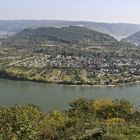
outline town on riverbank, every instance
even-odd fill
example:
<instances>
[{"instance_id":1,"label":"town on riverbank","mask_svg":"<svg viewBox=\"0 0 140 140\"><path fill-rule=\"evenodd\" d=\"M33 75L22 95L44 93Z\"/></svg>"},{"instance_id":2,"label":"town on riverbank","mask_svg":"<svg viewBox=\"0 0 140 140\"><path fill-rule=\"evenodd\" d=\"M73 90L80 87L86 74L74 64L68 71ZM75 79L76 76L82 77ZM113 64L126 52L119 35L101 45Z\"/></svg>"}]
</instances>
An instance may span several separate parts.
<instances>
[{"instance_id":1,"label":"town on riverbank","mask_svg":"<svg viewBox=\"0 0 140 140\"><path fill-rule=\"evenodd\" d=\"M23 31L5 39L1 39L0 52L0 77L7 78L26 80L42 82L51 83L78 85L111 86L119 85L138 82L140 81L140 49L128 43L120 42L108 35L104 34L84 28L80 27L70 26L71 27L57 28L47 28L27 29ZM50 35L55 37L53 39Z\"/></svg>"}]
</instances>

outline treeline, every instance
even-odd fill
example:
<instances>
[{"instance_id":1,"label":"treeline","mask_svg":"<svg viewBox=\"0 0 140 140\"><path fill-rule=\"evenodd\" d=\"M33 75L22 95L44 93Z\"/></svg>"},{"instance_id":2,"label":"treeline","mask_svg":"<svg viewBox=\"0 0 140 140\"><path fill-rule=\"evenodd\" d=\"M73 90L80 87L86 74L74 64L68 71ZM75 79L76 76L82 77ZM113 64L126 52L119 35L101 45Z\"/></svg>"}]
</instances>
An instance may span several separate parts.
<instances>
[{"instance_id":1,"label":"treeline","mask_svg":"<svg viewBox=\"0 0 140 140\"><path fill-rule=\"evenodd\" d=\"M62 112L57 111L53 111L49 113L44 113L36 106L28 104L29 105L16 105L11 107L7 107L1 106L0 109L0 140L131 140L140 140L140 111L135 109L131 103L125 100L100 99L98 100L88 100L85 98L81 98L73 101L69 104L70 106L69 110Z\"/></svg>"},{"instance_id":2,"label":"treeline","mask_svg":"<svg viewBox=\"0 0 140 140\"><path fill-rule=\"evenodd\" d=\"M140 77L139 76L135 76L127 77L127 75L120 75L122 74L114 75L108 75L106 74L99 77L96 73L92 73L85 69L81 70L83 69L65 68L58 68L36 67L25 67L19 66L21 67L12 66L14 67L8 67L1 69L0 70L0 78L2 78L14 80L24 80L38 82L48 83L52 83L74 85L91 85L96 86L96 85L100 86L105 85L103 86L114 85L121 85L126 84L139 82L140 81Z\"/></svg>"},{"instance_id":3,"label":"treeline","mask_svg":"<svg viewBox=\"0 0 140 140\"><path fill-rule=\"evenodd\" d=\"M59 42L59 43L63 44L63 43L71 45L72 44L84 44L95 45L114 46L121 46L121 42L118 42L117 40L110 36L106 34L105 34L82 27L74 26L68 26L70 27L54 28L42 28L30 29L26 29L18 33L14 36L10 37L4 41L3 40L2 46L5 47L12 47L21 48L34 47L38 47L42 42L47 41Z\"/></svg>"}]
</instances>

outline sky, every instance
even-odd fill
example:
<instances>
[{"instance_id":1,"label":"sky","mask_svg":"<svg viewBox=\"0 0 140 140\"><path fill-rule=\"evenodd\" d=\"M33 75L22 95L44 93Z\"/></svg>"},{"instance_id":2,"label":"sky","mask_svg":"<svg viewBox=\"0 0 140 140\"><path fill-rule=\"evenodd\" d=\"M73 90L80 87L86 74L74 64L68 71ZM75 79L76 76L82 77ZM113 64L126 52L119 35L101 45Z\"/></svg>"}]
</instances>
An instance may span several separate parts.
<instances>
[{"instance_id":1,"label":"sky","mask_svg":"<svg viewBox=\"0 0 140 140\"><path fill-rule=\"evenodd\" d=\"M53 20L65 20L84 21L95 21L99 22L120 23L133 23L140 24L140 0L0 0L0 20L17 19L32 19Z\"/></svg>"}]
</instances>

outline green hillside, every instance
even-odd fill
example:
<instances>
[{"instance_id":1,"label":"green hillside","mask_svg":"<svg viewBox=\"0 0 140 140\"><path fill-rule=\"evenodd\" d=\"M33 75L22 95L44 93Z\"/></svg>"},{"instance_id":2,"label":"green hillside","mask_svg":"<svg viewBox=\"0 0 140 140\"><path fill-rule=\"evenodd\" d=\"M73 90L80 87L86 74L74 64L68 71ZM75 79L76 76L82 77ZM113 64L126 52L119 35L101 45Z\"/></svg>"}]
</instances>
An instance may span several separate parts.
<instances>
[{"instance_id":1,"label":"green hillside","mask_svg":"<svg viewBox=\"0 0 140 140\"><path fill-rule=\"evenodd\" d=\"M62 42L63 43L67 45L90 46L113 46L118 46L119 44L119 42L117 40L110 36L106 34L100 33L83 27L75 26L68 26L70 27L54 28L42 28L30 29L26 29L19 33L14 36L10 37L6 40L3 42L3 46L8 47L14 47L18 48L27 47L31 46L34 47L44 44L50 44L50 40L52 44L59 44L59 42L62 46Z\"/></svg>"},{"instance_id":2,"label":"green hillside","mask_svg":"<svg viewBox=\"0 0 140 140\"><path fill-rule=\"evenodd\" d=\"M71 26L69 25L75 26L80 25L89 29L96 30L96 31L108 34L118 39L119 40L123 38L127 37L132 34L139 31L140 29L140 25L136 24L132 24L118 23L108 23L98 22L80 21L73 21L55 20L0 20L0 31L9 32L18 32L23 30L27 28L47 27L58 27Z\"/></svg>"},{"instance_id":3,"label":"green hillside","mask_svg":"<svg viewBox=\"0 0 140 140\"><path fill-rule=\"evenodd\" d=\"M123 42L131 43L131 44L136 46L139 47L140 47L140 32L137 32L124 39L122 39L122 43Z\"/></svg>"}]
</instances>

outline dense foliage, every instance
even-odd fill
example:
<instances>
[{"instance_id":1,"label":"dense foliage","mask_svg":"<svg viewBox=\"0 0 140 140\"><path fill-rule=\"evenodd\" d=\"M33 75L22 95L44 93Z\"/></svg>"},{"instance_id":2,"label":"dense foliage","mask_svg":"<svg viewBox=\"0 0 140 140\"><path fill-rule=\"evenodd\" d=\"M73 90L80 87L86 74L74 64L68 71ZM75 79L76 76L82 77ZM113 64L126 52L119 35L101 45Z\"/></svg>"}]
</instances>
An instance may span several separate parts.
<instances>
[{"instance_id":1,"label":"dense foliage","mask_svg":"<svg viewBox=\"0 0 140 140\"><path fill-rule=\"evenodd\" d=\"M85 27L89 29L96 30L100 32L103 32L111 35L119 39L123 38L132 34L140 30L140 25L134 24L122 24L102 23L97 22L79 21L71 21L53 20L1 20L0 23L0 31L11 32L15 32L20 31L27 28L45 27L59 27L73 25L73 26L80 25Z\"/></svg>"},{"instance_id":2,"label":"dense foliage","mask_svg":"<svg viewBox=\"0 0 140 140\"><path fill-rule=\"evenodd\" d=\"M96 140L102 139L107 140L140 140L140 111L135 109L132 104L125 100L100 99L98 100L88 100L84 98L81 98L70 103L70 109L63 112L54 111L46 114L46 113L41 112L39 108L35 106L31 105L17 105L10 107L6 107L0 106L0 140L49 140L47 139L54 140L61 140L65 139L70 140L91 140L89 139Z\"/></svg>"},{"instance_id":3,"label":"dense foliage","mask_svg":"<svg viewBox=\"0 0 140 140\"><path fill-rule=\"evenodd\" d=\"M90 30L86 28L77 26L68 26L70 27L54 28L44 28L30 29L26 29L19 33L18 33L14 36L10 37L3 42L3 46L6 47L7 47L26 48L30 46L30 48L35 48L39 47L39 49L41 45L46 43L47 42L53 42L53 46L55 44L68 45L86 46L90 45L91 46L95 45L112 46L120 46L125 44L122 44L112 37L106 34L101 33L96 31ZM70 47L72 46L68 46Z\"/></svg>"},{"instance_id":4,"label":"dense foliage","mask_svg":"<svg viewBox=\"0 0 140 140\"><path fill-rule=\"evenodd\" d=\"M135 33L124 39L122 39L122 42L128 42L132 44L134 44L138 47L140 47L140 32L139 31Z\"/></svg>"}]
</instances>

